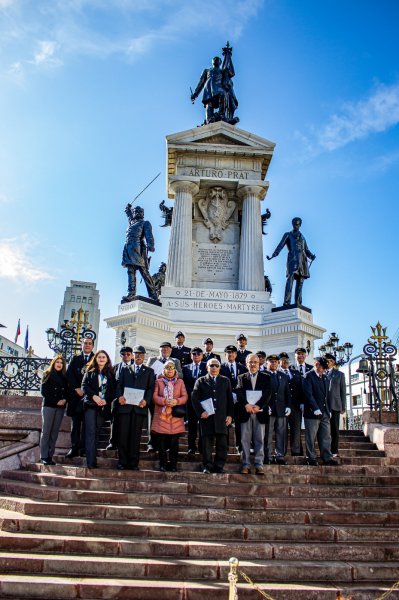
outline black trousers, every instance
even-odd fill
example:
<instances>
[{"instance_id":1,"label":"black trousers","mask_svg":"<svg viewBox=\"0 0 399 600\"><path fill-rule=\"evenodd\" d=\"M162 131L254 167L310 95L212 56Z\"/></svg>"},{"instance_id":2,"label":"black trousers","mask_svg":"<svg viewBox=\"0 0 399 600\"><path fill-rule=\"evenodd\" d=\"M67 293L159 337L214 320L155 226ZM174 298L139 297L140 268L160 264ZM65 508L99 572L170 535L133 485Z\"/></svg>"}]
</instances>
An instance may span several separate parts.
<instances>
[{"instance_id":1,"label":"black trousers","mask_svg":"<svg viewBox=\"0 0 399 600\"><path fill-rule=\"evenodd\" d=\"M301 433L302 411L298 408L292 405L292 410L290 415L287 419L287 429L289 426L289 436L290 442L291 454L296 455L303 455L303 449L301 439ZM288 443L288 434L287 436L287 441ZM286 451L287 449L287 444L286 445Z\"/></svg>"},{"instance_id":2,"label":"black trousers","mask_svg":"<svg viewBox=\"0 0 399 600\"><path fill-rule=\"evenodd\" d=\"M110 430L110 434L109 443L116 447L118 446L118 433L117 420L115 415L111 416Z\"/></svg>"},{"instance_id":3,"label":"black trousers","mask_svg":"<svg viewBox=\"0 0 399 600\"><path fill-rule=\"evenodd\" d=\"M234 420L235 426L234 430L235 434L235 445L239 448L240 452L242 448L241 445L241 425L239 419L239 406L238 402L234 404Z\"/></svg>"},{"instance_id":4,"label":"black trousers","mask_svg":"<svg viewBox=\"0 0 399 600\"><path fill-rule=\"evenodd\" d=\"M165 434L153 433L153 438L156 438L157 447L159 455L160 466L165 468L168 466L172 469L176 469L178 460L179 442L180 434L173 434L175 435ZM168 463L167 454L167 450L169 450L169 466Z\"/></svg>"},{"instance_id":5,"label":"black trousers","mask_svg":"<svg viewBox=\"0 0 399 600\"><path fill-rule=\"evenodd\" d=\"M203 466L211 470L212 468L223 469L227 458L228 446L228 441L227 434L219 434L216 433L208 435L202 435L202 444ZM214 445L216 446L214 459L212 461L212 453Z\"/></svg>"},{"instance_id":6,"label":"black trousers","mask_svg":"<svg viewBox=\"0 0 399 600\"><path fill-rule=\"evenodd\" d=\"M93 408L89 408L84 412L85 422L85 431L86 439L85 437L86 456L87 466L90 467L97 464L97 460L96 458L98 442L100 430L104 423L104 418L102 412Z\"/></svg>"},{"instance_id":7,"label":"black trousers","mask_svg":"<svg viewBox=\"0 0 399 600\"><path fill-rule=\"evenodd\" d=\"M340 415L340 411L332 410L332 415L330 419L331 433L331 450L332 454L338 454L339 435Z\"/></svg>"},{"instance_id":8,"label":"black trousers","mask_svg":"<svg viewBox=\"0 0 399 600\"><path fill-rule=\"evenodd\" d=\"M125 467L131 468L138 466L140 454L140 446L142 431L146 416L144 415L139 415L135 413L133 407L129 407L130 411L117 414L118 441L118 447L119 463Z\"/></svg>"},{"instance_id":9,"label":"black trousers","mask_svg":"<svg viewBox=\"0 0 399 600\"><path fill-rule=\"evenodd\" d=\"M198 429L199 419L193 407L190 398L187 403L188 434L188 448L195 451L197 446ZM201 438L199 438L198 445L199 450L201 451L202 442L201 444Z\"/></svg>"},{"instance_id":10,"label":"black trousers","mask_svg":"<svg viewBox=\"0 0 399 600\"><path fill-rule=\"evenodd\" d=\"M74 414L71 418L72 422L71 431L71 444L73 452L79 453L85 450L85 414L83 410L82 411Z\"/></svg>"}]
</instances>

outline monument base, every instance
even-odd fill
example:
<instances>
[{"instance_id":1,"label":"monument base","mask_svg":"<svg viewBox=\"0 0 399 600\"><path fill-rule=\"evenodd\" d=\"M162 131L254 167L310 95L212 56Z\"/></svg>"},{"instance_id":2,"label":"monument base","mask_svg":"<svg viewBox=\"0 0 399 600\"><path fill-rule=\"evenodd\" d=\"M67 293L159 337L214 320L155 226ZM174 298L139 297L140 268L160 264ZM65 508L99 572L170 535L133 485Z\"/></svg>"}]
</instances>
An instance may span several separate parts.
<instances>
[{"instance_id":1,"label":"monument base","mask_svg":"<svg viewBox=\"0 0 399 600\"><path fill-rule=\"evenodd\" d=\"M313 319L310 309L300 306L275 307L268 292L218 289L180 288L163 287L161 297L161 305L142 297L138 297L131 302L119 305L117 315L106 319L107 325L116 331L115 359L118 359L123 338L129 346L144 344L148 354L157 354L160 342L169 341L173 344L176 331L181 330L185 333L187 346L202 346L203 337L211 337L214 342L214 351L220 354L228 344L235 344L236 335L244 332L248 339L248 349L254 351L263 350L269 353L278 353L286 350L292 359L297 346L311 347L310 360L313 355L314 340L322 338L325 329L313 323Z\"/></svg>"},{"instance_id":2,"label":"monument base","mask_svg":"<svg viewBox=\"0 0 399 600\"><path fill-rule=\"evenodd\" d=\"M312 313L312 310L308 307L306 307L300 304L294 303L292 304L279 306L279 307L272 308L272 312L276 312L288 310L295 308L300 308L300 309L309 313Z\"/></svg>"}]
</instances>

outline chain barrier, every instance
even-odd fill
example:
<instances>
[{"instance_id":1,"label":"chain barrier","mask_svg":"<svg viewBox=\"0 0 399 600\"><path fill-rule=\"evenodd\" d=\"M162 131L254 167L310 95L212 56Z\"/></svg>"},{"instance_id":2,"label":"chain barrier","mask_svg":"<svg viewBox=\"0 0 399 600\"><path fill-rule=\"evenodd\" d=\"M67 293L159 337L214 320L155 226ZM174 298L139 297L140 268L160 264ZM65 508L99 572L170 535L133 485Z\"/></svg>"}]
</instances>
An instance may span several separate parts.
<instances>
[{"instance_id":1,"label":"chain barrier","mask_svg":"<svg viewBox=\"0 0 399 600\"><path fill-rule=\"evenodd\" d=\"M229 587L229 600L238 600L238 589L237 591L238 574L257 591L261 596L267 600L276 600L264 591L260 589L260 587L251 580L249 576L242 571L238 569L239 562L237 558L232 558L229 560L230 570L228 575ZM375 600L386 600L392 592L399 589L399 581L397 581L392 587L377 598ZM340 591L338 593L337 599L345 600ZM351 598L347 600L352 600L352 596Z\"/></svg>"}]
</instances>

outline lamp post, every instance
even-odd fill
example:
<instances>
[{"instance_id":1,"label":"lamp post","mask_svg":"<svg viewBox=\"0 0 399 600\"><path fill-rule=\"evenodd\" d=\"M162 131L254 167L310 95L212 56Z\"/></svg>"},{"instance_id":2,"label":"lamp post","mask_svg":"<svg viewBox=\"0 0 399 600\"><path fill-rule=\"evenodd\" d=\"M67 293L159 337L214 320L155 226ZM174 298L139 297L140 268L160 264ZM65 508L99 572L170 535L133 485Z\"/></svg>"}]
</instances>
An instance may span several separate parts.
<instances>
[{"instance_id":1,"label":"lamp post","mask_svg":"<svg viewBox=\"0 0 399 600\"><path fill-rule=\"evenodd\" d=\"M91 325L88 320L89 311L80 307L77 312L73 311L71 320L65 320L59 333L52 327L46 330L46 333L49 347L56 353L62 354L68 363L74 355L79 353L82 340L89 337L94 342L97 336L95 332L91 329Z\"/></svg>"},{"instance_id":2,"label":"lamp post","mask_svg":"<svg viewBox=\"0 0 399 600\"><path fill-rule=\"evenodd\" d=\"M332 332L329 337L329 338L324 344L319 347L319 353L323 356L328 353L333 355L338 366L342 366L348 362L352 354L353 348L353 344L349 342L339 345L339 336L334 332Z\"/></svg>"}]
</instances>

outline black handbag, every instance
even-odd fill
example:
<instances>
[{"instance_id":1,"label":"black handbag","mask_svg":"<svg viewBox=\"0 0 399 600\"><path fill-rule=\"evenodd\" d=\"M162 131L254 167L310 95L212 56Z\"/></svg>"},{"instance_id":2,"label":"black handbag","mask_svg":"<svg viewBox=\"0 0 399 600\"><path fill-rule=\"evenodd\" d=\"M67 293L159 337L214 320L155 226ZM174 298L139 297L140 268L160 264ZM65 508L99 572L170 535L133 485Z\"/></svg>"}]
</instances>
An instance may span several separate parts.
<instances>
[{"instance_id":1,"label":"black handbag","mask_svg":"<svg viewBox=\"0 0 399 600\"><path fill-rule=\"evenodd\" d=\"M172 408L172 416L174 417L181 418L185 418L186 416L186 405L177 405L173 407Z\"/></svg>"}]
</instances>

